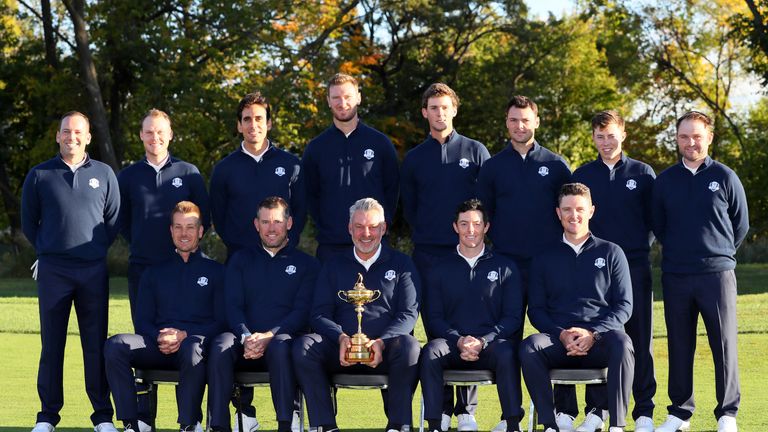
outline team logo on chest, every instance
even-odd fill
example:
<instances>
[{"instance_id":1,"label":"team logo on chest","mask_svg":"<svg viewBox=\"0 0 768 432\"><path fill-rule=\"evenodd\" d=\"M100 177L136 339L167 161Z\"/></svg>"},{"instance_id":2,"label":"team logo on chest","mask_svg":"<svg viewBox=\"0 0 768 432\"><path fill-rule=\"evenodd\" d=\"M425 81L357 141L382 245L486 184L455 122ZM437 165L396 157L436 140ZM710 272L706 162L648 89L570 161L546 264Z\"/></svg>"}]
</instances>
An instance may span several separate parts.
<instances>
[{"instance_id":1,"label":"team logo on chest","mask_svg":"<svg viewBox=\"0 0 768 432\"><path fill-rule=\"evenodd\" d=\"M286 173L284 167L280 166L275 169L275 174L280 177L284 176Z\"/></svg>"},{"instance_id":2,"label":"team logo on chest","mask_svg":"<svg viewBox=\"0 0 768 432\"><path fill-rule=\"evenodd\" d=\"M373 159L375 155L373 150L371 149L366 149L363 154L364 157L368 160L369 160Z\"/></svg>"},{"instance_id":3,"label":"team logo on chest","mask_svg":"<svg viewBox=\"0 0 768 432\"><path fill-rule=\"evenodd\" d=\"M718 192L716 191L720 190L720 186L718 182L714 181L713 181L709 183L708 188L709 190L713 192Z\"/></svg>"},{"instance_id":4,"label":"team logo on chest","mask_svg":"<svg viewBox=\"0 0 768 432\"><path fill-rule=\"evenodd\" d=\"M175 187L178 188L182 186L183 184L182 179L178 177L176 177L172 180L171 184Z\"/></svg>"},{"instance_id":5,"label":"team logo on chest","mask_svg":"<svg viewBox=\"0 0 768 432\"><path fill-rule=\"evenodd\" d=\"M459 166L464 169L466 169L468 166L469 168L469 160L466 158L461 158L459 161Z\"/></svg>"},{"instance_id":6,"label":"team logo on chest","mask_svg":"<svg viewBox=\"0 0 768 432\"><path fill-rule=\"evenodd\" d=\"M494 271L490 271L487 275L487 279L492 282L494 282L498 280L499 276L498 277L498 272Z\"/></svg>"},{"instance_id":7,"label":"team logo on chest","mask_svg":"<svg viewBox=\"0 0 768 432\"><path fill-rule=\"evenodd\" d=\"M197 283L201 287L209 285L208 284L208 278L203 276L202 276L198 278Z\"/></svg>"},{"instance_id":8,"label":"team logo on chest","mask_svg":"<svg viewBox=\"0 0 768 432\"><path fill-rule=\"evenodd\" d=\"M385 273L384 277L389 281L391 281L396 278L396 272L393 270L389 270Z\"/></svg>"},{"instance_id":9,"label":"team logo on chest","mask_svg":"<svg viewBox=\"0 0 768 432\"><path fill-rule=\"evenodd\" d=\"M545 166L540 166L538 170L538 174L543 177L548 175L549 173L549 169Z\"/></svg>"},{"instance_id":10,"label":"team logo on chest","mask_svg":"<svg viewBox=\"0 0 768 432\"><path fill-rule=\"evenodd\" d=\"M292 275L296 273L297 270L295 266L293 265L288 265L285 270L285 271L288 275Z\"/></svg>"},{"instance_id":11,"label":"team logo on chest","mask_svg":"<svg viewBox=\"0 0 768 432\"><path fill-rule=\"evenodd\" d=\"M626 188L630 190L633 190L637 188L637 184L635 180L633 179L629 179L626 183Z\"/></svg>"},{"instance_id":12,"label":"team logo on chest","mask_svg":"<svg viewBox=\"0 0 768 432\"><path fill-rule=\"evenodd\" d=\"M100 185L100 184L99 180L95 178L91 178L88 182L88 184L91 188L95 189L99 187Z\"/></svg>"},{"instance_id":13,"label":"team logo on chest","mask_svg":"<svg viewBox=\"0 0 768 432\"><path fill-rule=\"evenodd\" d=\"M601 269L606 266L606 262L604 258L597 258L594 263L595 267L599 268L597 269Z\"/></svg>"}]
</instances>

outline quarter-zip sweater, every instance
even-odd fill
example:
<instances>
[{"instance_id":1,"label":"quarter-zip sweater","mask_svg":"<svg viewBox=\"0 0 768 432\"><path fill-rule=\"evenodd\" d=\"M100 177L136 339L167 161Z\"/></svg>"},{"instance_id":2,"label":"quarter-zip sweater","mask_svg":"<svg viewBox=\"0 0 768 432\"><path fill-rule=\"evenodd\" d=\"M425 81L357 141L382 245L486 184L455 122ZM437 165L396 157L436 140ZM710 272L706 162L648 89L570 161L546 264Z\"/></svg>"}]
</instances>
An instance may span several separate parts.
<instances>
[{"instance_id":1,"label":"quarter-zip sweater","mask_svg":"<svg viewBox=\"0 0 768 432\"><path fill-rule=\"evenodd\" d=\"M564 159L560 156L534 142L525 159L510 145L485 163L481 169L478 180L478 194L490 216L491 223L489 235L496 251L520 260L528 260L548 245L558 241L562 234L562 228L556 216L557 196L562 185L570 181L571 173Z\"/></svg>"},{"instance_id":2,"label":"quarter-zip sweater","mask_svg":"<svg viewBox=\"0 0 768 432\"><path fill-rule=\"evenodd\" d=\"M309 311L320 265L316 259L290 246L283 247L273 258L260 245L256 248L241 249L228 262L226 272L226 307L229 326L233 333L239 336L244 333L265 332L270 331L275 334L283 333L293 335L304 333L308 328Z\"/></svg>"},{"instance_id":3,"label":"quarter-zip sweater","mask_svg":"<svg viewBox=\"0 0 768 432\"><path fill-rule=\"evenodd\" d=\"M412 239L415 244L436 245L446 246L455 244L456 235L452 227L453 217L457 208L462 202L477 196L476 186L478 174L483 163L491 157L483 143L465 137L454 131L449 136L446 142L442 144L430 135L425 141L408 152L404 159L401 171L401 191L404 216L411 227Z\"/></svg>"},{"instance_id":4,"label":"quarter-zip sweater","mask_svg":"<svg viewBox=\"0 0 768 432\"><path fill-rule=\"evenodd\" d=\"M318 136L309 142L305 150L302 161L305 172L309 212L317 227L317 241L322 244L349 244L350 240L348 231L349 209L356 200L369 197L376 199L384 208L386 222L391 225L398 201L399 174L396 151L390 140L382 133L359 121L357 127L348 137L333 124Z\"/></svg>"},{"instance_id":5,"label":"quarter-zip sweater","mask_svg":"<svg viewBox=\"0 0 768 432\"><path fill-rule=\"evenodd\" d=\"M362 274L364 285L370 290L377 290L381 293L379 298L365 305L362 317L362 331L372 339L380 338L385 339L408 334L414 329L418 315L420 292L420 281L414 265L409 257L382 244L381 254L368 270L354 258L353 246L348 251L335 255L324 264L318 278L311 315L311 325L314 331L336 342L342 333L352 335L357 332L358 322L354 306L340 299L337 292L353 289L358 277L358 273Z\"/></svg>"},{"instance_id":6,"label":"quarter-zip sweater","mask_svg":"<svg viewBox=\"0 0 768 432\"><path fill-rule=\"evenodd\" d=\"M216 164L211 175L210 185L211 211L215 228L229 250L230 255L241 248L258 247L262 243L254 226L254 219L257 215L259 204L266 198L272 196L282 197L289 204L293 222L293 226L289 233L290 244L297 245L306 220L306 199L303 173L299 159L287 151L277 148L271 142L259 162L238 148Z\"/></svg>"},{"instance_id":7,"label":"quarter-zip sweater","mask_svg":"<svg viewBox=\"0 0 768 432\"><path fill-rule=\"evenodd\" d=\"M595 206L595 212L590 222L590 230L594 235L617 244L623 249L628 260L647 260L653 238L651 227L651 204L653 184L655 173L649 165L623 155L612 170L599 158L580 167L574 172L572 181L582 183L590 188L592 201Z\"/></svg>"},{"instance_id":8,"label":"quarter-zip sweater","mask_svg":"<svg viewBox=\"0 0 768 432\"><path fill-rule=\"evenodd\" d=\"M591 235L584 244L579 254L562 241L553 245L533 258L531 265L530 286L528 293L528 315L533 326L541 332L558 336L562 330L572 327L578 327L599 332L622 329L632 312L632 290L629 268L624 253L618 245L598 238Z\"/></svg>"},{"instance_id":9,"label":"quarter-zip sweater","mask_svg":"<svg viewBox=\"0 0 768 432\"><path fill-rule=\"evenodd\" d=\"M457 254L446 256L433 267L425 278L423 319L428 333L434 336L447 339L451 346L455 346L461 336L470 335L477 338L482 337L489 343L498 338L508 339L514 335L521 333L523 320L523 295L519 273L513 261L495 254L486 247L486 251L477 261L474 267L470 267L466 259Z\"/></svg>"},{"instance_id":10,"label":"quarter-zip sweater","mask_svg":"<svg viewBox=\"0 0 768 432\"><path fill-rule=\"evenodd\" d=\"M177 254L162 263L149 267L142 276L138 296L135 325L137 333L151 339L155 339L162 328L175 328L186 331L188 335L214 336L224 330L224 267L219 263L206 257L199 250L190 254L187 263Z\"/></svg>"},{"instance_id":11,"label":"quarter-zip sweater","mask_svg":"<svg viewBox=\"0 0 768 432\"><path fill-rule=\"evenodd\" d=\"M74 171L58 155L32 168L25 179L22 194L22 228L25 235L35 248L38 257L65 263L77 262L87 264L104 259L110 246L117 234L120 197L117 179L109 166L86 156L86 162Z\"/></svg>"},{"instance_id":12,"label":"quarter-zip sweater","mask_svg":"<svg viewBox=\"0 0 768 432\"><path fill-rule=\"evenodd\" d=\"M195 203L200 209L205 230L210 226L209 200L204 181L196 166L170 156L167 163L162 166L159 172L149 165L145 158L121 170L117 177L121 196L120 220L121 234L130 244L130 262L144 265L162 262L175 254L175 248L169 232L172 210L178 202L186 200Z\"/></svg>"},{"instance_id":13,"label":"quarter-zip sweater","mask_svg":"<svg viewBox=\"0 0 768 432\"><path fill-rule=\"evenodd\" d=\"M694 175L681 162L670 167L661 173L654 184L653 203L653 230L663 247L662 271L666 272L687 274L725 271L734 269L736 265L735 252L746 236L749 229L748 207L744 189L737 175L728 167L707 157Z\"/></svg>"}]
</instances>

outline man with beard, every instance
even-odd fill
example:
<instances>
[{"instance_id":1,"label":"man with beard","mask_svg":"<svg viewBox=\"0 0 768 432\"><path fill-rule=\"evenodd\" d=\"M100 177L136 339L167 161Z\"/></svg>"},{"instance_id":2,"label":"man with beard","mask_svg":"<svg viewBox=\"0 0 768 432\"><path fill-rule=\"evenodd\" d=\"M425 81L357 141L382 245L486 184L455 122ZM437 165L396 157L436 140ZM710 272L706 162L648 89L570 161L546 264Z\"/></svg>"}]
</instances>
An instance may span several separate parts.
<instances>
[{"instance_id":1,"label":"man with beard","mask_svg":"<svg viewBox=\"0 0 768 432\"><path fill-rule=\"evenodd\" d=\"M309 213L316 224L318 246L316 255L322 263L335 253L349 250L351 245L346 226L343 222L347 219L346 211L356 200L367 197L374 198L384 206L386 222L391 223L397 206L399 179L397 156L393 144L385 135L362 122L358 116L358 107L362 100L357 80L350 75L339 73L332 77L328 83L327 101L333 116L333 124L307 144L302 161L305 172Z\"/></svg>"}]
</instances>

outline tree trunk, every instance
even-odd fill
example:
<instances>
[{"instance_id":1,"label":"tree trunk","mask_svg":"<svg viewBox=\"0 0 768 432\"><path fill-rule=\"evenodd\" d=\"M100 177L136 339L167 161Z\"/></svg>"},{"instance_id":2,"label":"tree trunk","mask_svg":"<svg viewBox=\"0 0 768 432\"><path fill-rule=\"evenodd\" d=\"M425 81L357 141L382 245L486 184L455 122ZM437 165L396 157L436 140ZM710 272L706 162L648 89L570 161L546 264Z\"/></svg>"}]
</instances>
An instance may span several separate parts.
<instances>
[{"instance_id":1,"label":"tree trunk","mask_svg":"<svg viewBox=\"0 0 768 432\"><path fill-rule=\"evenodd\" d=\"M56 41L53 26L51 10L50 0L41 0L41 7L42 11L44 40L46 57L46 62L54 69L58 69L58 59L56 51Z\"/></svg>"}]
</instances>

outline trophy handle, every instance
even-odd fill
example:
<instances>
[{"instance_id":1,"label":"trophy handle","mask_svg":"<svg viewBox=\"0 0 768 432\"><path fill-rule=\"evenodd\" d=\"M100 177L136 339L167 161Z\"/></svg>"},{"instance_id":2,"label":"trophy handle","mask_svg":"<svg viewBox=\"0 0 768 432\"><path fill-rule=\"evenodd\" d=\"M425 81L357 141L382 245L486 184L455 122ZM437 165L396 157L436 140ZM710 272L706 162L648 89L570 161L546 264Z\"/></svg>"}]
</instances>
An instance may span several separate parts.
<instances>
[{"instance_id":1,"label":"trophy handle","mask_svg":"<svg viewBox=\"0 0 768 432\"><path fill-rule=\"evenodd\" d=\"M371 298L370 302L372 302L376 300L380 297L381 293L381 291L379 290L375 290L374 293L373 297Z\"/></svg>"},{"instance_id":2,"label":"trophy handle","mask_svg":"<svg viewBox=\"0 0 768 432\"><path fill-rule=\"evenodd\" d=\"M338 299L339 297L343 302L348 302L348 297L346 293L346 291L341 290L337 292Z\"/></svg>"}]
</instances>

